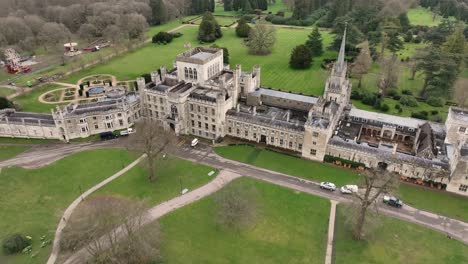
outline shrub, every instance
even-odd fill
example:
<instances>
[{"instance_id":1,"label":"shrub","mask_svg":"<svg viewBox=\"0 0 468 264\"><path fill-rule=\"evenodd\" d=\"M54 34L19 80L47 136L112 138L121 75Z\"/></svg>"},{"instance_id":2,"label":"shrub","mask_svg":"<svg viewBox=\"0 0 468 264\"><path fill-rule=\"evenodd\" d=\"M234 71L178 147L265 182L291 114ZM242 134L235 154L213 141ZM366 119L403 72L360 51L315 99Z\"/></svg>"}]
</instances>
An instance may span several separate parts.
<instances>
[{"instance_id":1,"label":"shrub","mask_svg":"<svg viewBox=\"0 0 468 264\"><path fill-rule=\"evenodd\" d=\"M12 102L5 97L0 97L0 109L10 108L14 108L14 106L13 102Z\"/></svg>"},{"instance_id":2,"label":"shrub","mask_svg":"<svg viewBox=\"0 0 468 264\"><path fill-rule=\"evenodd\" d=\"M427 120L428 118L428 112L426 111L421 111L419 112L413 113L412 112L411 117L420 119Z\"/></svg>"},{"instance_id":3,"label":"shrub","mask_svg":"<svg viewBox=\"0 0 468 264\"><path fill-rule=\"evenodd\" d=\"M431 113L431 115L437 115L439 112L436 110L432 110Z\"/></svg>"},{"instance_id":4,"label":"shrub","mask_svg":"<svg viewBox=\"0 0 468 264\"><path fill-rule=\"evenodd\" d=\"M399 94L397 90L395 89L393 89L388 92L388 96L392 97Z\"/></svg>"},{"instance_id":5,"label":"shrub","mask_svg":"<svg viewBox=\"0 0 468 264\"><path fill-rule=\"evenodd\" d=\"M418 105L417 101L413 98L408 96L404 96L406 97L403 97L399 100L400 104L411 107L417 107Z\"/></svg>"},{"instance_id":6,"label":"shrub","mask_svg":"<svg viewBox=\"0 0 468 264\"><path fill-rule=\"evenodd\" d=\"M368 93L364 93L362 99L362 103L368 105L373 106L375 105L377 100L377 96L374 94Z\"/></svg>"},{"instance_id":7,"label":"shrub","mask_svg":"<svg viewBox=\"0 0 468 264\"><path fill-rule=\"evenodd\" d=\"M344 164L350 165L352 168L365 167L365 164L348 160L332 156L328 155L325 155L324 158L324 162L331 163L336 162L334 161L339 161Z\"/></svg>"},{"instance_id":8,"label":"shrub","mask_svg":"<svg viewBox=\"0 0 468 264\"><path fill-rule=\"evenodd\" d=\"M293 50L291 54L290 61L289 63L292 68L297 69L304 69L310 67L312 60L311 50L306 46L304 45L297 45Z\"/></svg>"},{"instance_id":9,"label":"shrub","mask_svg":"<svg viewBox=\"0 0 468 264\"><path fill-rule=\"evenodd\" d=\"M153 36L152 41L152 43L162 44L166 44L171 42L173 40L173 36L171 33L163 32L162 31Z\"/></svg>"},{"instance_id":10,"label":"shrub","mask_svg":"<svg viewBox=\"0 0 468 264\"><path fill-rule=\"evenodd\" d=\"M396 104L395 107L395 109L401 109L401 106L398 104Z\"/></svg>"},{"instance_id":11,"label":"shrub","mask_svg":"<svg viewBox=\"0 0 468 264\"><path fill-rule=\"evenodd\" d=\"M239 37L244 38L248 37L251 29L249 25L248 25L244 19L240 19L236 28L236 35Z\"/></svg>"},{"instance_id":12,"label":"shrub","mask_svg":"<svg viewBox=\"0 0 468 264\"><path fill-rule=\"evenodd\" d=\"M407 95L412 95L413 94L412 91L405 89L406 90L402 90L402 94Z\"/></svg>"},{"instance_id":13,"label":"shrub","mask_svg":"<svg viewBox=\"0 0 468 264\"><path fill-rule=\"evenodd\" d=\"M430 119L435 122L442 122L443 120L444 119L440 116L434 116Z\"/></svg>"},{"instance_id":14,"label":"shrub","mask_svg":"<svg viewBox=\"0 0 468 264\"><path fill-rule=\"evenodd\" d=\"M2 244L3 250L6 254L14 254L20 252L25 248L31 245L31 240L27 238L27 237L23 235L18 233L19 234L14 234L8 237L4 240Z\"/></svg>"},{"instance_id":15,"label":"shrub","mask_svg":"<svg viewBox=\"0 0 468 264\"><path fill-rule=\"evenodd\" d=\"M175 38L179 38L179 37L183 36L183 34L179 32L174 32L176 33L171 33L172 37Z\"/></svg>"},{"instance_id":16,"label":"shrub","mask_svg":"<svg viewBox=\"0 0 468 264\"><path fill-rule=\"evenodd\" d=\"M401 99L401 95L397 95L399 94L395 95L392 97L392 98L397 101Z\"/></svg>"},{"instance_id":17,"label":"shrub","mask_svg":"<svg viewBox=\"0 0 468 264\"><path fill-rule=\"evenodd\" d=\"M445 101L442 98L438 97L429 97L426 102L430 105L436 107L441 107L445 105Z\"/></svg>"},{"instance_id":18,"label":"shrub","mask_svg":"<svg viewBox=\"0 0 468 264\"><path fill-rule=\"evenodd\" d=\"M390 107L386 104L381 104L380 109L381 111L385 112L389 111Z\"/></svg>"},{"instance_id":19,"label":"shrub","mask_svg":"<svg viewBox=\"0 0 468 264\"><path fill-rule=\"evenodd\" d=\"M362 94L357 90L352 90L350 98L354 100L361 100L362 98Z\"/></svg>"}]
</instances>

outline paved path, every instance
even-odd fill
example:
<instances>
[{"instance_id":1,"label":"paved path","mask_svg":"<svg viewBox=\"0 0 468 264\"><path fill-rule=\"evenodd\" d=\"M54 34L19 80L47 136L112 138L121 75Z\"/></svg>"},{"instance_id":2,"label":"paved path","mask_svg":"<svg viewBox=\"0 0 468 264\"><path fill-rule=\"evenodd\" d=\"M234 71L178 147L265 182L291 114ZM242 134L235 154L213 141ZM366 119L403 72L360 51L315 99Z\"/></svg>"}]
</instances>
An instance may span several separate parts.
<instances>
[{"instance_id":1,"label":"paved path","mask_svg":"<svg viewBox=\"0 0 468 264\"><path fill-rule=\"evenodd\" d=\"M148 210L146 219L144 221L143 225L148 224L173 211L184 206L192 203L217 191L233 180L241 176L241 175L229 171L223 170L216 178L207 184L178 197L172 199L155 206ZM63 263L68 264L75 264L84 263L83 259L88 259L90 256L85 247L72 255ZM117 228L117 231L111 231L113 232L117 232L119 237L122 238L125 236L124 232L121 228ZM46 264L52 264L55 262L49 262Z\"/></svg>"},{"instance_id":2,"label":"paved path","mask_svg":"<svg viewBox=\"0 0 468 264\"><path fill-rule=\"evenodd\" d=\"M119 177L135 166L144 159L147 155L142 155L136 160L121 170L110 177L101 182L84 192L81 196L74 200L72 204L66 209L57 227L53 243L51 255L49 257L47 264L54 264L58 256L60 249L60 242L63 229L66 227L67 221L70 217L77 206L87 197L105 185Z\"/></svg>"},{"instance_id":3,"label":"paved path","mask_svg":"<svg viewBox=\"0 0 468 264\"><path fill-rule=\"evenodd\" d=\"M325 264L330 264L332 263L333 251L334 237L335 223L336 207L337 203L335 200L331 200L331 204L329 220L328 233L327 244L326 253Z\"/></svg>"},{"instance_id":4,"label":"paved path","mask_svg":"<svg viewBox=\"0 0 468 264\"><path fill-rule=\"evenodd\" d=\"M61 142L41 144L36 144L32 146L32 148L22 153L11 159L0 161L0 167L18 166L31 169L46 166L62 158L75 153L86 150L122 147L115 140L109 140L111 141L95 142L71 143L69 144Z\"/></svg>"},{"instance_id":5,"label":"paved path","mask_svg":"<svg viewBox=\"0 0 468 264\"><path fill-rule=\"evenodd\" d=\"M234 171L239 174L251 177L289 188L340 202L349 203L354 199L350 196L343 195L338 192L332 192L320 189L318 182L310 181L284 174L235 161L225 159L215 154L209 146L200 145L198 149L193 149L188 146L184 146L184 148L178 150L173 153L179 157L218 168ZM461 221L433 213L417 209L407 205L400 209L391 207L379 202L378 201L377 206L379 213L410 222L422 225L443 233L468 245L468 222Z\"/></svg>"}]
</instances>

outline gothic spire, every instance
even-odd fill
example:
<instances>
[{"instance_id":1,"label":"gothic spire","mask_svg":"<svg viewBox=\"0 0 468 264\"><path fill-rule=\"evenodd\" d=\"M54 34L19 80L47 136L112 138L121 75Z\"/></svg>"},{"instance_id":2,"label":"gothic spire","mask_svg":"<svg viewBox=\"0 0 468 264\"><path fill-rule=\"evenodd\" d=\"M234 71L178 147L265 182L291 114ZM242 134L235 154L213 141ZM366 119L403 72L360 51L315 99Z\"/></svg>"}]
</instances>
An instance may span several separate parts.
<instances>
[{"instance_id":1,"label":"gothic spire","mask_svg":"<svg viewBox=\"0 0 468 264\"><path fill-rule=\"evenodd\" d=\"M345 58L345 52L346 36L347 28L347 24L346 22L342 40L338 58L336 64L336 69L335 67L336 72L342 72L343 68L344 70Z\"/></svg>"}]
</instances>

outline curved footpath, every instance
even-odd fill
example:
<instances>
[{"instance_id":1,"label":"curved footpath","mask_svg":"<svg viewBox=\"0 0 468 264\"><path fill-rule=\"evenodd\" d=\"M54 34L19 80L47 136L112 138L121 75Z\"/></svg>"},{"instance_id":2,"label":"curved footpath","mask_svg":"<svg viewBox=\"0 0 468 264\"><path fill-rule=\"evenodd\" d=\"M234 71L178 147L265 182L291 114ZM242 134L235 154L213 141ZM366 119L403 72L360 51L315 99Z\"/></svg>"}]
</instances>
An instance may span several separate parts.
<instances>
[{"instance_id":1,"label":"curved footpath","mask_svg":"<svg viewBox=\"0 0 468 264\"><path fill-rule=\"evenodd\" d=\"M72 204L65 210L62 217L59 222L54 238L53 242L52 251L46 264L51 264L55 263L59 253L60 249L60 244L62 232L65 227L66 227L67 221L70 217L77 206L87 197L108 183L114 180L124 174L129 170L135 166L142 160L147 156L144 154L123 169L84 192L81 196L74 200Z\"/></svg>"},{"instance_id":2,"label":"curved footpath","mask_svg":"<svg viewBox=\"0 0 468 264\"><path fill-rule=\"evenodd\" d=\"M207 184L200 187L185 194L164 202L153 207L147 211L147 215L142 225L146 225L171 212L179 208L192 203L217 191L233 180L241 176L241 175L228 171L222 170L217 177ZM67 264L78 264L83 263L83 259L88 259L90 256L86 248L82 248L69 257L64 263ZM119 238L123 238L125 236L125 232L122 228L118 228L112 233L116 233ZM106 247L106 242L105 237L101 237L104 247ZM53 264L54 262L49 261L48 264Z\"/></svg>"}]
</instances>

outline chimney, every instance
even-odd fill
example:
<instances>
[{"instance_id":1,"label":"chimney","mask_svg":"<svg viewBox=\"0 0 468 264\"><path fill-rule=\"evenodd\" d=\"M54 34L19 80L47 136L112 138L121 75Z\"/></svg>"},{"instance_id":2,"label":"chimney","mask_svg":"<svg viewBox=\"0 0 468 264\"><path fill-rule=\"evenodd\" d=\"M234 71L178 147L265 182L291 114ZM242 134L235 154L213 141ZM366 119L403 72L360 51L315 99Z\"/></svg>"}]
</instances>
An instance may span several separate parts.
<instances>
[{"instance_id":1,"label":"chimney","mask_svg":"<svg viewBox=\"0 0 468 264\"><path fill-rule=\"evenodd\" d=\"M240 112L240 105L239 102L236 106L236 112Z\"/></svg>"},{"instance_id":2,"label":"chimney","mask_svg":"<svg viewBox=\"0 0 468 264\"><path fill-rule=\"evenodd\" d=\"M256 110L256 106L253 106L252 110L253 116L256 116L257 112Z\"/></svg>"},{"instance_id":3,"label":"chimney","mask_svg":"<svg viewBox=\"0 0 468 264\"><path fill-rule=\"evenodd\" d=\"M160 76L158 72L157 71L153 71L152 73L151 71L151 78L152 82L156 84L157 86L161 81Z\"/></svg>"},{"instance_id":4,"label":"chimney","mask_svg":"<svg viewBox=\"0 0 468 264\"><path fill-rule=\"evenodd\" d=\"M161 81L164 82L165 80L167 71L165 67L163 66L160 67L161 77Z\"/></svg>"},{"instance_id":5,"label":"chimney","mask_svg":"<svg viewBox=\"0 0 468 264\"><path fill-rule=\"evenodd\" d=\"M287 113L286 117L286 121L289 122L290 118L291 111L288 110Z\"/></svg>"}]
</instances>

